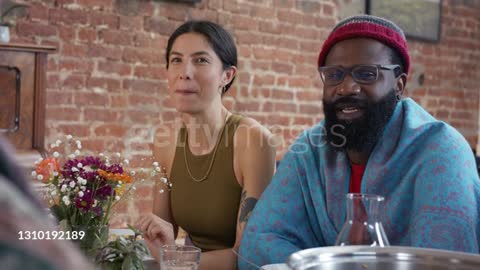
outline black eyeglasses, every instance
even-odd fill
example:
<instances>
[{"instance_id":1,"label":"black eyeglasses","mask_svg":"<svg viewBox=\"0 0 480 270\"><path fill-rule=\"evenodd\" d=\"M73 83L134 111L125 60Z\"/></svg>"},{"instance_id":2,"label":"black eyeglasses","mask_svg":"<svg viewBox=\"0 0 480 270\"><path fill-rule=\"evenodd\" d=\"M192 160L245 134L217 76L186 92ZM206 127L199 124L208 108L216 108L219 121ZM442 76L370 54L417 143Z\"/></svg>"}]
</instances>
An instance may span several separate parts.
<instances>
[{"instance_id":1,"label":"black eyeglasses","mask_svg":"<svg viewBox=\"0 0 480 270\"><path fill-rule=\"evenodd\" d=\"M360 84L372 84L378 80L379 74L379 70L394 70L401 67L398 65L356 65L350 68L346 68L341 66L322 66L318 68L320 75L324 85L329 86L334 86L342 83L346 75L349 74L351 75L354 81Z\"/></svg>"}]
</instances>

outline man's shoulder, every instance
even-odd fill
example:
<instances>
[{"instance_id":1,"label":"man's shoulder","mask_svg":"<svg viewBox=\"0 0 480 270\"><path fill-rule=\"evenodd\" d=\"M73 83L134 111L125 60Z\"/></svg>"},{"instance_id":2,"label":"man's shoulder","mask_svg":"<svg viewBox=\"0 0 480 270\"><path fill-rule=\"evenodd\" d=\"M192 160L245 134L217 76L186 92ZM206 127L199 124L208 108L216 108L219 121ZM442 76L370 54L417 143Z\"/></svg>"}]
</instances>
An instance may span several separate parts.
<instances>
[{"instance_id":1,"label":"man's shoulder","mask_svg":"<svg viewBox=\"0 0 480 270\"><path fill-rule=\"evenodd\" d=\"M440 140L442 144L447 144L451 143L460 144L468 144L465 138L459 131L449 124L434 117L412 99L407 102L407 112L405 115L405 119L403 129L407 136L417 135L416 137L426 142L434 142Z\"/></svg>"},{"instance_id":2,"label":"man's shoulder","mask_svg":"<svg viewBox=\"0 0 480 270\"><path fill-rule=\"evenodd\" d=\"M423 146L418 148L418 150L424 150L428 148L430 153L433 155L440 151L446 154L450 154L454 155L455 153L467 151L471 151L470 145L462 134L456 129L447 123L442 121L436 120L437 121L426 122L411 129L405 130L405 136L409 137L410 135L414 139L410 141L412 145Z\"/></svg>"}]
</instances>

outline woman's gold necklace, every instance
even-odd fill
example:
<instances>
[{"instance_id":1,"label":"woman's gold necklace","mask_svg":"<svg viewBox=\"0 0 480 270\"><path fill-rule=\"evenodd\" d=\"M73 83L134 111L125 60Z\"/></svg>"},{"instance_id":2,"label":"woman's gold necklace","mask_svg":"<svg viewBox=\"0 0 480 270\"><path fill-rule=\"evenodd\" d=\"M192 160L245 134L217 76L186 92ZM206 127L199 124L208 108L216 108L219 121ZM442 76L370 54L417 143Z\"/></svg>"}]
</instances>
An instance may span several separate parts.
<instances>
[{"instance_id":1,"label":"woman's gold necklace","mask_svg":"<svg viewBox=\"0 0 480 270\"><path fill-rule=\"evenodd\" d=\"M189 147L188 144L188 133L187 131L186 138L186 143L184 146L184 159L187 171L187 172L193 181L197 182L201 182L207 179L211 171L216 155L218 149L218 145L220 144L221 139L223 136L226 126L229 114L227 111L223 127L217 139L217 141L213 151L213 153L210 159L210 163L208 168L207 171L203 177L199 178L194 177L189 167L187 159L186 148Z\"/></svg>"}]
</instances>

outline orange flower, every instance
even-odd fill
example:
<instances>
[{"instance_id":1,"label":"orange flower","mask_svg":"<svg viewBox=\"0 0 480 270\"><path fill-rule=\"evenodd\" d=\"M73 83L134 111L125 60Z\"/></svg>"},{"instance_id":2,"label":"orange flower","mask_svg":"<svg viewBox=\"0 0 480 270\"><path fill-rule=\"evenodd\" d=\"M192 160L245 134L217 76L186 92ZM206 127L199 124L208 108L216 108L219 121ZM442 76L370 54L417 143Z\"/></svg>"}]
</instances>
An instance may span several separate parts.
<instances>
[{"instance_id":1,"label":"orange flower","mask_svg":"<svg viewBox=\"0 0 480 270\"><path fill-rule=\"evenodd\" d=\"M131 183L133 179L131 179L133 178L125 173L123 174L114 173L110 173L100 169L101 170L98 170L99 175L107 179L107 180L116 181L121 181L124 183Z\"/></svg>"},{"instance_id":2,"label":"orange flower","mask_svg":"<svg viewBox=\"0 0 480 270\"><path fill-rule=\"evenodd\" d=\"M42 175L43 177L42 182L44 183L48 183L51 177L53 176L54 172L56 172L60 173L60 167L58 161L54 158L48 158L44 159L36 165L36 169L35 170L37 174L38 175Z\"/></svg>"}]
</instances>

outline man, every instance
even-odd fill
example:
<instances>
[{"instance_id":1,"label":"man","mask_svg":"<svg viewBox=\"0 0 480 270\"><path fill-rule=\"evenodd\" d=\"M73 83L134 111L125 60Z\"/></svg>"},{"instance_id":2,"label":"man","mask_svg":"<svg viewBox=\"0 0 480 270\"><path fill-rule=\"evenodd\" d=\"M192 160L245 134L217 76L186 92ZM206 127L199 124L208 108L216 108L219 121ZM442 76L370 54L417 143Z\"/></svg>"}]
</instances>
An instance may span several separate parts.
<instances>
[{"instance_id":1,"label":"man","mask_svg":"<svg viewBox=\"0 0 480 270\"><path fill-rule=\"evenodd\" d=\"M37 197L32 188L28 178L22 174L22 169L14 161L14 148L0 135L0 204L2 208L2 214L0 218L0 253L1 269L9 270L17 269L34 270L73 269L95 269L69 241L40 239L40 232L45 234L49 232L58 231L49 221L42 204ZM38 233L40 240L36 237Z\"/></svg>"},{"instance_id":2,"label":"man","mask_svg":"<svg viewBox=\"0 0 480 270\"><path fill-rule=\"evenodd\" d=\"M461 134L445 123L435 119L410 98L401 98L406 84L410 63L406 40L402 30L392 22L385 19L366 15L359 15L342 20L332 31L323 46L318 59L319 72L324 85L323 102L325 120L302 134L291 147L280 163L278 170L271 183L262 196L250 218L241 243L239 269L253 269L253 264L260 265L285 262L289 255L302 249L334 245L337 236L345 220L346 193L366 193L384 196L385 200L380 217L391 245L425 247L478 253L480 232L479 220L480 186L473 155L468 144Z\"/></svg>"}]
</instances>

